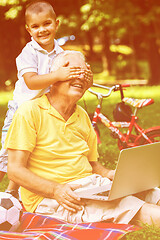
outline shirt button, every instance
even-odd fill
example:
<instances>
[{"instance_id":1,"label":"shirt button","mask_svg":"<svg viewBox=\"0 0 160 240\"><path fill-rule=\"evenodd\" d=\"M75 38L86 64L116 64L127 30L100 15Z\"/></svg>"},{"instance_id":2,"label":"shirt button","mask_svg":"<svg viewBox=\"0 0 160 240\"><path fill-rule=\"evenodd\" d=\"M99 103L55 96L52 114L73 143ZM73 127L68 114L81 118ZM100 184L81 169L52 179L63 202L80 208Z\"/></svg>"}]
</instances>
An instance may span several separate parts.
<instances>
[{"instance_id":1,"label":"shirt button","mask_svg":"<svg viewBox=\"0 0 160 240\"><path fill-rule=\"evenodd\" d=\"M52 63L52 59L49 59L48 62L50 65Z\"/></svg>"}]
</instances>

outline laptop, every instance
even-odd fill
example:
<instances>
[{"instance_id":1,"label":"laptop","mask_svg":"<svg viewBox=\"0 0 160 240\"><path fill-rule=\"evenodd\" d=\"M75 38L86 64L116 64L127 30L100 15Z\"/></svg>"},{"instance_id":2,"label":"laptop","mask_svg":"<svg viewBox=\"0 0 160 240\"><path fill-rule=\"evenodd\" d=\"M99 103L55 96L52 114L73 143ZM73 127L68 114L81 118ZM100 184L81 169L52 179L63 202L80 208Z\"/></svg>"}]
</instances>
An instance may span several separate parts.
<instances>
[{"instance_id":1,"label":"laptop","mask_svg":"<svg viewBox=\"0 0 160 240\"><path fill-rule=\"evenodd\" d=\"M78 188L76 192L80 198L89 199L99 200L104 201L109 201L124 197L125 196L138 193L139 192L151 189L155 187L160 187L160 142L155 143L149 144L121 150L119 156L114 178L112 184L96 187L92 187L88 189Z\"/></svg>"}]
</instances>

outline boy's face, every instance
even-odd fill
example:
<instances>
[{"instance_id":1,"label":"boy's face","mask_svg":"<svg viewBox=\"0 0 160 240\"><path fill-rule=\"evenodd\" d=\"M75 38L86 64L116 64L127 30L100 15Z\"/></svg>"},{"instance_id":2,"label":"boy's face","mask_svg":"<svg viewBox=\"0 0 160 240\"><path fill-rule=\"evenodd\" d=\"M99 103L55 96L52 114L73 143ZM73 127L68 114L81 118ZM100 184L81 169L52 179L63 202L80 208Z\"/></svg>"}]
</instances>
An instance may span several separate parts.
<instances>
[{"instance_id":1,"label":"boy's face","mask_svg":"<svg viewBox=\"0 0 160 240\"><path fill-rule=\"evenodd\" d=\"M59 21L54 18L53 14L49 11L43 11L43 12L31 14L28 18L27 25L26 29L33 38L41 47L49 52L53 50L54 46L54 40L56 32L58 27Z\"/></svg>"}]
</instances>

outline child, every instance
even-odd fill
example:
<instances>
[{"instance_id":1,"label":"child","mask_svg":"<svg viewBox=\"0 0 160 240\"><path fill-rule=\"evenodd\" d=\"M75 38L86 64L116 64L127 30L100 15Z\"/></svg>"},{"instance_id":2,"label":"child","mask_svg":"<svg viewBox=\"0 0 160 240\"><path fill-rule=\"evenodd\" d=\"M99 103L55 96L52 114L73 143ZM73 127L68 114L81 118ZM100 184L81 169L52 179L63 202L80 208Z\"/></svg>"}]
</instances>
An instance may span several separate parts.
<instances>
[{"instance_id":1,"label":"child","mask_svg":"<svg viewBox=\"0 0 160 240\"><path fill-rule=\"evenodd\" d=\"M17 58L16 61L18 72L18 81L16 82L15 89L13 95L13 100L8 102L8 110L2 131L2 148L0 154L0 182L7 171L7 166L8 156L7 151L3 149L3 147L7 132L12 120L13 116L15 112L22 102L36 98L40 96L49 90L49 86L54 83L58 81L64 81L77 78L78 75L84 74L86 79L92 82L92 74L90 69L84 70L78 67L67 67L68 63L67 62L55 72L50 72L51 63L53 58L59 53L64 50L60 47L59 47L57 42L54 38L59 24L59 22L56 18L56 15L52 6L48 2L42 1L36 1L28 5L25 12L26 29L32 37L30 42L26 44L21 53ZM14 183L10 181L6 192L8 192L17 197L18 190L18 186Z\"/></svg>"}]
</instances>

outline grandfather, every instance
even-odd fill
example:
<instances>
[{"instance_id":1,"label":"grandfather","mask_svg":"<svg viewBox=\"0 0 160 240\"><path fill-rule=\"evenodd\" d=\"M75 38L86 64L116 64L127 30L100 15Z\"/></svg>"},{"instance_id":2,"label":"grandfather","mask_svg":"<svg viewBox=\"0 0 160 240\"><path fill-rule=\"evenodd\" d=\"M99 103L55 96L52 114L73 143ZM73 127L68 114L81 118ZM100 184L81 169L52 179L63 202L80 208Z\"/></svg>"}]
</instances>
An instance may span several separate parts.
<instances>
[{"instance_id":1,"label":"grandfather","mask_svg":"<svg viewBox=\"0 0 160 240\"><path fill-rule=\"evenodd\" d=\"M79 106L76 103L83 95L89 86L83 74L74 80L58 82L51 87L50 92L37 99L22 104L16 113L6 139L5 146L8 150L9 159L8 164L8 174L9 178L21 186L21 196L23 204L27 211L58 218L72 223L79 222L110 221L118 223L126 223L133 222L139 224L138 220L152 225L152 221L160 227L160 197L160 193L156 188L141 195L141 199L134 196L129 196L109 202L103 202L92 200L88 200L82 201L78 196L74 190L80 187L89 187L93 185L102 185L108 183L113 179L114 171L105 169L97 160L97 145L96 136L87 113ZM61 65L63 66L67 60L69 65L79 66L84 69L87 69L83 55L79 52L73 51L66 51L61 53L54 59L53 66L53 72Z\"/></svg>"}]
</instances>

